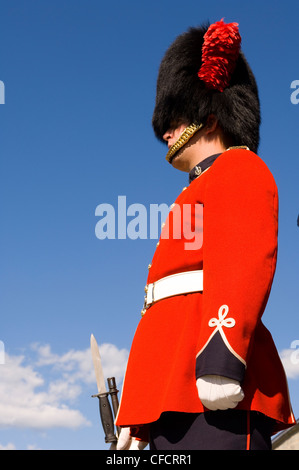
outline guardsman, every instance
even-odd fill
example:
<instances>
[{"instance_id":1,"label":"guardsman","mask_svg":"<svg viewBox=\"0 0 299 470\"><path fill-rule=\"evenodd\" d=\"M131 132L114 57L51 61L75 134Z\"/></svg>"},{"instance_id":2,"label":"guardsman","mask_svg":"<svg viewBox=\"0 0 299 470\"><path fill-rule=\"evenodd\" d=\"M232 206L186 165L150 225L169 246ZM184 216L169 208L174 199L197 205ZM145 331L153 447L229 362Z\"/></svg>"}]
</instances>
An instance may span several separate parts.
<instances>
[{"instance_id":1,"label":"guardsman","mask_svg":"<svg viewBox=\"0 0 299 470\"><path fill-rule=\"evenodd\" d=\"M157 84L156 103L152 122L156 136L168 145L167 159L173 167L189 173L189 186L179 194L162 230L159 242L149 267L144 308L131 348L116 425L122 426L117 449L143 449L149 441L151 449L161 450L222 449L270 449L272 434L295 423L289 399L285 373L271 335L261 321L270 292L276 265L278 203L277 188L271 172L256 153L259 145L260 110L256 80L241 50L238 23L225 24L222 20L214 24L191 29L177 38L167 51L161 63ZM189 234L202 233L202 242L192 245ZM185 208L189 209L192 218L183 216Z\"/></svg>"}]
</instances>

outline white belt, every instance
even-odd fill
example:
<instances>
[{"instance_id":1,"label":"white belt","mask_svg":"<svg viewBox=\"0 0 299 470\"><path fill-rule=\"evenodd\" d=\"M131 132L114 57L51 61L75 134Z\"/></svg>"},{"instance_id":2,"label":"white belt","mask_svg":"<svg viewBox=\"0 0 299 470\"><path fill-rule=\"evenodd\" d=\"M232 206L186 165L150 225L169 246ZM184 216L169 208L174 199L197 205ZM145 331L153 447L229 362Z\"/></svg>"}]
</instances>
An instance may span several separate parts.
<instances>
[{"instance_id":1,"label":"white belt","mask_svg":"<svg viewBox=\"0 0 299 470\"><path fill-rule=\"evenodd\" d=\"M163 299L177 295L195 292L199 292L203 291L203 270L197 270L195 271L189 271L167 276L153 283L146 285L145 288L146 295L145 296L143 310L141 311L142 317L145 313L147 308L153 303Z\"/></svg>"}]
</instances>

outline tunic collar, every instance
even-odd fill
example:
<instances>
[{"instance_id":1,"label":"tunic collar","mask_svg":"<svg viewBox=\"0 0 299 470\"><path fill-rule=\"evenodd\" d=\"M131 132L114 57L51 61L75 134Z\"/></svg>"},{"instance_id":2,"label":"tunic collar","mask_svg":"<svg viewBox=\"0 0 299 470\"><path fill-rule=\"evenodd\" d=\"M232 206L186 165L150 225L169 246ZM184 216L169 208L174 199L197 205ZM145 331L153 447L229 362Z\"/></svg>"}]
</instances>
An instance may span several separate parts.
<instances>
[{"instance_id":1,"label":"tunic collar","mask_svg":"<svg viewBox=\"0 0 299 470\"><path fill-rule=\"evenodd\" d=\"M216 159L217 157L221 155L221 153L220 153L209 156L205 159L195 166L189 173L189 184L195 179L202 174L205 170L211 166Z\"/></svg>"}]
</instances>

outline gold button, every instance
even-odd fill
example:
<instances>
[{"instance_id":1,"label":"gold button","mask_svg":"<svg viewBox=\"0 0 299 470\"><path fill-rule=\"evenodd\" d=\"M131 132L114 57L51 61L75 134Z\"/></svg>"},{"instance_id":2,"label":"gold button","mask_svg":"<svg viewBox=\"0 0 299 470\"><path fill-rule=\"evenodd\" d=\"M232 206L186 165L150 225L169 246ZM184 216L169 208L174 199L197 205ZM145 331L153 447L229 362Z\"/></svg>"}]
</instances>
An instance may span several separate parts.
<instances>
[{"instance_id":1,"label":"gold button","mask_svg":"<svg viewBox=\"0 0 299 470\"><path fill-rule=\"evenodd\" d=\"M188 187L184 187L182 191L185 191L187 188Z\"/></svg>"},{"instance_id":2,"label":"gold button","mask_svg":"<svg viewBox=\"0 0 299 470\"><path fill-rule=\"evenodd\" d=\"M158 247L160 243L159 240L156 245Z\"/></svg>"},{"instance_id":3,"label":"gold button","mask_svg":"<svg viewBox=\"0 0 299 470\"><path fill-rule=\"evenodd\" d=\"M196 166L195 169L195 175L198 176L202 173L202 170L200 166Z\"/></svg>"},{"instance_id":4,"label":"gold button","mask_svg":"<svg viewBox=\"0 0 299 470\"><path fill-rule=\"evenodd\" d=\"M146 285L144 289L145 293L149 292L148 291L148 286Z\"/></svg>"},{"instance_id":5,"label":"gold button","mask_svg":"<svg viewBox=\"0 0 299 470\"><path fill-rule=\"evenodd\" d=\"M141 312L141 316L143 317L145 315L146 311L146 309L142 309Z\"/></svg>"},{"instance_id":6,"label":"gold button","mask_svg":"<svg viewBox=\"0 0 299 470\"><path fill-rule=\"evenodd\" d=\"M152 264L149 264L148 267L149 270L152 266Z\"/></svg>"}]
</instances>

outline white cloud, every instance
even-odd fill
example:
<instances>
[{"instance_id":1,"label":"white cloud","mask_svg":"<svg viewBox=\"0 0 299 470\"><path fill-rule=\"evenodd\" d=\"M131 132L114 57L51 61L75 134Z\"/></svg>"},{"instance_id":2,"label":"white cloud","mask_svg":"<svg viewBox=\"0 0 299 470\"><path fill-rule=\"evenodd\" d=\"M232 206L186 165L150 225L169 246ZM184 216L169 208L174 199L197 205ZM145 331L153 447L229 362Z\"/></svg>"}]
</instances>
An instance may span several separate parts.
<instances>
[{"instance_id":1,"label":"white cloud","mask_svg":"<svg viewBox=\"0 0 299 470\"><path fill-rule=\"evenodd\" d=\"M46 366L53 366L54 370L59 371L70 380L76 381L80 380L86 383L95 383L95 378L90 349L83 350L71 350L60 356L56 354L52 353L51 349L49 345L45 345L33 344L32 349L36 351L38 355L36 363L37 367ZM99 347L104 375L106 377L112 376L116 377L116 380L121 380L123 377L128 357L128 351L124 349L119 350L114 344L105 343L99 346Z\"/></svg>"},{"instance_id":2,"label":"white cloud","mask_svg":"<svg viewBox=\"0 0 299 470\"><path fill-rule=\"evenodd\" d=\"M13 443L9 443L5 445L0 444L0 450L16 450L16 448L14 444Z\"/></svg>"},{"instance_id":3,"label":"white cloud","mask_svg":"<svg viewBox=\"0 0 299 470\"><path fill-rule=\"evenodd\" d=\"M17 450L16 445L10 442L5 445L0 444L0 450ZM38 446L29 444L26 448L28 450L41 450Z\"/></svg>"},{"instance_id":4,"label":"white cloud","mask_svg":"<svg viewBox=\"0 0 299 470\"><path fill-rule=\"evenodd\" d=\"M90 350L71 350L61 355L52 352L49 345L34 344L31 349L26 355L18 356L5 355L5 363L0 366L1 379L0 384L0 427L47 429L56 427L73 428L91 425L78 408L79 398L85 388L94 382L96 394L96 384ZM128 350L120 350L112 344L102 344L100 349L105 377L115 376L119 382L124 375L128 354Z\"/></svg>"}]
</instances>

